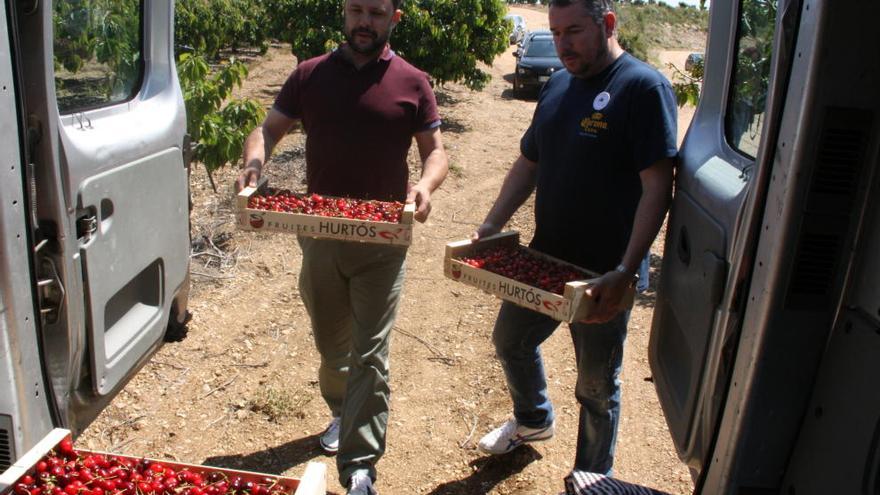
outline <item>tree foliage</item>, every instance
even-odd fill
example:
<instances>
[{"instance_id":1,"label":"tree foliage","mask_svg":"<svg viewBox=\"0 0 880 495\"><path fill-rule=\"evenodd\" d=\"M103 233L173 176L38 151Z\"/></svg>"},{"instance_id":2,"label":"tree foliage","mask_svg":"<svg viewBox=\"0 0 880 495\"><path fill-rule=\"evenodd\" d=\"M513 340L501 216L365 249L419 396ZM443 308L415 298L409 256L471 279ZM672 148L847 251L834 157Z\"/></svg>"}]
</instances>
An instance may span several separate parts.
<instances>
[{"instance_id":1,"label":"tree foliage","mask_svg":"<svg viewBox=\"0 0 880 495\"><path fill-rule=\"evenodd\" d=\"M194 158L204 165L209 174L214 171L237 159L242 153L242 146L248 132L260 122L266 113L254 100L233 100L223 106L235 87L239 85L247 77L248 71L244 64L234 59L212 70L204 56L184 53L180 57L177 65L179 79L183 90L187 116L187 126L194 145Z\"/></svg>"},{"instance_id":2,"label":"tree foliage","mask_svg":"<svg viewBox=\"0 0 880 495\"><path fill-rule=\"evenodd\" d=\"M175 5L175 40L178 46L203 54L210 59L216 58L222 49L236 50L244 47L256 47L264 54L268 46L271 31L266 29L266 25L270 20L264 2L252 0L176 0Z\"/></svg>"},{"instance_id":3,"label":"tree foliage","mask_svg":"<svg viewBox=\"0 0 880 495\"><path fill-rule=\"evenodd\" d=\"M104 76L97 85L90 88L91 92L104 98L128 92L127 82L135 79L140 68L139 33L139 22L136 2L111 2L107 0L70 0L65 2L55 2L53 12L54 40L53 47L56 72L66 71L72 74L79 72L88 64L101 67ZM56 84L63 90L66 80L56 77Z\"/></svg>"},{"instance_id":4,"label":"tree foliage","mask_svg":"<svg viewBox=\"0 0 880 495\"><path fill-rule=\"evenodd\" d=\"M409 0L403 3L403 18L392 35L391 44L395 51L411 63L429 74L438 83L461 81L470 88L483 88L490 78L479 66L479 61L490 65L495 57L506 49L510 25L504 19L506 8L502 0ZM266 0L267 9L273 13L270 28L280 39L291 43L294 52L301 60L325 53L343 42L342 2L338 0Z\"/></svg>"},{"instance_id":5,"label":"tree foliage","mask_svg":"<svg viewBox=\"0 0 880 495\"><path fill-rule=\"evenodd\" d=\"M704 60L700 59L693 64L689 69L687 68L683 71L673 64L668 64L668 67L673 71L672 84L676 97L679 106L691 105L696 106L699 100L704 72Z\"/></svg>"}]
</instances>

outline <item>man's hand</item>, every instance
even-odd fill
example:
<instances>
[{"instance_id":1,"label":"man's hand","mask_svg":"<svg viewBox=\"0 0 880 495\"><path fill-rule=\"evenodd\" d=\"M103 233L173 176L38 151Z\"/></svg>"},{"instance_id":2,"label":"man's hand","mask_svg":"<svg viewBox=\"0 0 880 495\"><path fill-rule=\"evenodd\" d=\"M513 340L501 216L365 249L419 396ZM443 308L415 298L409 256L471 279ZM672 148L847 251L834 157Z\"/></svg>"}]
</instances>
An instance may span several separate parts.
<instances>
[{"instance_id":1,"label":"man's hand","mask_svg":"<svg viewBox=\"0 0 880 495\"><path fill-rule=\"evenodd\" d=\"M590 316L581 321L585 323L603 323L608 321L615 317L619 312L625 309L623 303L623 297L628 287L632 285L634 281L633 276L628 274L616 271L609 271L603 275L590 287L586 291L586 296L594 299L596 306Z\"/></svg>"},{"instance_id":2,"label":"man's hand","mask_svg":"<svg viewBox=\"0 0 880 495\"><path fill-rule=\"evenodd\" d=\"M261 176L261 167L257 165L249 165L243 169L235 184L236 193L241 191L245 187L256 187Z\"/></svg>"},{"instance_id":3,"label":"man's hand","mask_svg":"<svg viewBox=\"0 0 880 495\"><path fill-rule=\"evenodd\" d=\"M471 241L476 242L483 238L499 233L502 227L490 222L483 222L471 236Z\"/></svg>"},{"instance_id":4,"label":"man's hand","mask_svg":"<svg viewBox=\"0 0 880 495\"><path fill-rule=\"evenodd\" d=\"M409 188L406 200L406 204L415 203L416 207L414 218L419 222L424 223L427 219L431 210L431 193L427 186L416 184Z\"/></svg>"}]
</instances>

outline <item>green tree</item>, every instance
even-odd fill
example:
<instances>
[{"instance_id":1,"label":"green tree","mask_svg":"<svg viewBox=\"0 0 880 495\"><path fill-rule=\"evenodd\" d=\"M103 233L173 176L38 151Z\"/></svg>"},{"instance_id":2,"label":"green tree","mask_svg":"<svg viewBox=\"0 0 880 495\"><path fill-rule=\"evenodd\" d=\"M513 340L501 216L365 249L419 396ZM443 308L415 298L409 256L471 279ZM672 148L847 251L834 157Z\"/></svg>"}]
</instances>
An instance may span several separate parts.
<instances>
[{"instance_id":1,"label":"green tree","mask_svg":"<svg viewBox=\"0 0 880 495\"><path fill-rule=\"evenodd\" d=\"M217 58L221 50L228 49L235 50L245 47L256 47L263 53L268 47L268 31L265 26L269 20L264 2L251 0L176 0L175 5L175 41L178 46L201 53L212 60Z\"/></svg>"},{"instance_id":2,"label":"green tree","mask_svg":"<svg viewBox=\"0 0 880 495\"><path fill-rule=\"evenodd\" d=\"M502 0L409 0L403 3L403 18L393 33L391 43L396 52L413 64L428 73L438 83L461 81L470 88L481 89L489 80L490 76L479 68L479 61L490 65L496 56L506 50L509 25L504 19L506 7ZM325 53L343 42L342 0L266 0L266 9L273 13L269 22L271 33L280 39L291 43L293 52L302 60Z\"/></svg>"},{"instance_id":3,"label":"green tree","mask_svg":"<svg viewBox=\"0 0 880 495\"><path fill-rule=\"evenodd\" d=\"M204 56L185 53L180 56L177 66L179 79L183 90L187 116L187 128L194 144L194 158L204 165L213 189L216 193L216 186L213 180L212 172L241 157L243 143L250 129L258 125L265 115L265 111L257 102L247 99L230 101L224 106L233 89L247 77L248 71L244 64L234 59L212 71Z\"/></svg>"}]
</instances>

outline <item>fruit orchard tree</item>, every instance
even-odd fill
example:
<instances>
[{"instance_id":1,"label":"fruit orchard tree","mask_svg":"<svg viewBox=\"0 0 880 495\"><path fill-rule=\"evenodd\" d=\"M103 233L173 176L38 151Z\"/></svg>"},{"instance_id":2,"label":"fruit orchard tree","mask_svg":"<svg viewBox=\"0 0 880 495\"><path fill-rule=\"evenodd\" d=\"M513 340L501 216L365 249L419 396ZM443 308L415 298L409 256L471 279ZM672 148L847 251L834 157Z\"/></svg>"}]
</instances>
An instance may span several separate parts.
<instances>
[{"instance_id":1,"label":"fruit orchard tree","mask_svg":"<svg viewBox=\"0 0 880 495\"><path fill-rule=\"evenodd\" d=\"M506 49L510 25L504 18L506 6L502 0L406 0L402 4L403 18L392 34L391 43L394 50L412 64L429 74L436 83L460 81L472 89L481 89L489 80L490 76L479 68L479 61L490 65L495 57ZM273 13L268 20L271 36L291 43L293 52L302 60L325 53L343 42L343 0L267 0L267 11Z\"/></svg>"}]
</instances>

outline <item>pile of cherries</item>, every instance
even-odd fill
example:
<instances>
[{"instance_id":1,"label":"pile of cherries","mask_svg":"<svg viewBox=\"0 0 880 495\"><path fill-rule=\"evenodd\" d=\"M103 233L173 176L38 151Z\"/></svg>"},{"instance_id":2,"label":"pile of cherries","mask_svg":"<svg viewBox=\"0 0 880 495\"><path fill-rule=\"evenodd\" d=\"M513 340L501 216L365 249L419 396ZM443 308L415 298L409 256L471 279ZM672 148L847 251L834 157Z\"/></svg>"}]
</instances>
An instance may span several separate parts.
<instances>
[{"instance_id":1,"label":"pile of cherries","mask_svg":"<svg viewBox=\"0 0 880 495\"><path fill-rule=\"evenodd\" d=\"M285 190L270 190L267 194L251 196L248 202L248 208L280 212L297 213L329 217L344 218L367 221L377 221L399 223L404 205L400 202L389 202L374 200L366 200L343 198L331 198L316 194L298 194Z\"/></svg>"},{"instance_id":2,"label":"pile of cherries","mask_svg":"<svg viewBox=\"0 0 880 495\"><path fill-rule=\"evenodd\" d=\"M534 287L561 295L567 282L578 280L584 280L590 278L588 274L570 266L560 264L535 255L523 246L504 246L484 250L471 257L461 257L461 261L473 267L483 269Z\"/></svg>"},{"instance_id":3,"label":"pile of cherries","mask_svg":"<svg viewBox=\"0 0 880 495\"><path fill-rule=\"evenodd\" d=\"M19 479L12 487L12 495L289 495L287 490L273 478L267 477L257 482L245 480L237 476L229 476L219 471L196 472L185 468L177 470L160 462L94 453L81 453L76 451L69 440L62 440L58 446L36 463L33 469Z\"/></svg>"}]
</instances>

